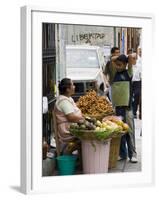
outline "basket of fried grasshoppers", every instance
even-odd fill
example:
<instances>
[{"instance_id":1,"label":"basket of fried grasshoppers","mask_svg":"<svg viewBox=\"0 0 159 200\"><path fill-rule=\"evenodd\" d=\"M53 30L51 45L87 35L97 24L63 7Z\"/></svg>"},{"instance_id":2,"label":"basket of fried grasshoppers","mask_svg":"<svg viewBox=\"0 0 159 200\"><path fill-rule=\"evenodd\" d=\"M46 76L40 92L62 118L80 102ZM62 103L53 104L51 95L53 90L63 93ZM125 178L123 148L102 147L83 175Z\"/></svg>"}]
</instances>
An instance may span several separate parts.
<instances>
[{"instance_id":1,"label":"basket of fried grasshoppers","mask_svg":"<svg viewBox=\"0 0 159 200\"><path fill-rule=\"evenodd\" d=\"M106 116L115 114L112 104L109 100L109 99L104 96L98 96L96 92L93 90L92 90L88 92L87 91L86 95L80 97L78 101L76 102L77 106L81 111L84 116L92 118L96 118L97 120L101 120Z\"/></svg>"}]
</instances>

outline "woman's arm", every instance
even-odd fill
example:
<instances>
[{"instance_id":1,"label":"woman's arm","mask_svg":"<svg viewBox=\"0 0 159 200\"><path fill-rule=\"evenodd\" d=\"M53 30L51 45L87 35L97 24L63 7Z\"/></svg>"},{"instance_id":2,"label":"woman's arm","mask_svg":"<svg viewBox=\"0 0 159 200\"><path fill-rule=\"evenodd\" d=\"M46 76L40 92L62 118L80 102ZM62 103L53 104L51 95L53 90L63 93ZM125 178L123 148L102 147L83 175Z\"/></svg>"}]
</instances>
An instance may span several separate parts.
<instances>
[{"instance_id":1,"label":"woman's arm","mask_svg":"<svg viewBox=\"0 0 159 200\"><path fill-rule=\"evenodd\" d=\"M79 115L74 113L70 113L66 115L67 120L70 122L78 123L79 121L80 123L84 122L84 117L81 115Z\"/></svg>"}]
</instances>

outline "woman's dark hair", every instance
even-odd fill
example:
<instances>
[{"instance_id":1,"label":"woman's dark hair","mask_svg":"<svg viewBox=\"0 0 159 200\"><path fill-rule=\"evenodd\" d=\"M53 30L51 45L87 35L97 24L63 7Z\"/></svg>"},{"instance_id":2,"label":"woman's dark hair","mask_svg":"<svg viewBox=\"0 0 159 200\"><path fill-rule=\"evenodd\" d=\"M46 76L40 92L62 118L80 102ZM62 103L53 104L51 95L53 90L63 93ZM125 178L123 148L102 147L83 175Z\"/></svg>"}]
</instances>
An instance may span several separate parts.
<instances>
[{"instance_id":1,"label":"woman's dark hair","mask_svg":"<svg viewBox=\"0 0 159 200\"><path fill-rule=\"evenodd\" d=\"M65 94L68 87L69 89L71 85L71 79L67 78L65 78L63 79L59 82L59 86L58 86L60 94Z\"/></svg>"},{"instance_id":2,"label":"woman's dark hair","mask_svg":"<svg viewBox=\"0 0 159 200\"><path fill-rule=\"evenodd\" d=\"M123 62L124 63L128 63L128 57L125 55L123 54L119 56L116 60L117 61Z\"/></svg>"}]
</instances>

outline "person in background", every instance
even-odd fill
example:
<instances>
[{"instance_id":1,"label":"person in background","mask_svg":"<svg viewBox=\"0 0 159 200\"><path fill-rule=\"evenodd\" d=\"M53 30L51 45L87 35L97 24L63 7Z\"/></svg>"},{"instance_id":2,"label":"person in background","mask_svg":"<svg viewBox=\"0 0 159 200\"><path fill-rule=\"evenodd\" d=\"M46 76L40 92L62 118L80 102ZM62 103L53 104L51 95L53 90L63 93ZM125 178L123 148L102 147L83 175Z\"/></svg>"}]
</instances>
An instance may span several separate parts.
<instances>
[{"instance_id":1,"label":"person in background","mask_svg":"<svg viewBox=\"0 0 159 200\"><path fill-rule=\"evenodd\" d=\"M135 60L136 58L137 57L137 60L135 65L133 65L133 69L132 86L133 102L132 101L133 111L134 118L137 118L137 111L139 108L139 119L141 119L141 77L142 79L141 74L141 48L138 48L137 51L137 56L136 55L135 53L134 56Z\"/></svg>"},{"instance_id":2,"label":"person in background","mask_svg":"<svg viewBox=\"0 0 159 200\"><path fill-rule=\"evenodd\" d=\"M128 55L136 52L133 50L135 49L131 48L129 49L128 49L127 53Z\"/></svg>"},{"instance_id":3,"label":"person in background","mask_svg":"<svg viewBox=\"0 0 159 200\"><path fill-rule=\"evenodd\" d=\"M60 142L61 146L61 150L63 154L70 154L75 150L76 150L78 145L80 145L80 141L74 136L70 134L69 129L71 123L81 123L85 120L84 119L80 110L76 105L74 101L71 96L73 95L75 91L75 87L71 79L65 78L61 80L59 84L59 91L60 95L57 98L57 99L54 110L56 117L57 121L58 135Z\"/></svg>"},{"instance_id":4,"label":"person in background","mask_svg":"<svg viewBox=\"0 0 159 200\"><path fill-rule=\"evenodd\" d=\"M111 90L112 78L114 73L114 69L115 69L114 63L112 58L115 58L119 56L120 55L120 51L118 47L113 47L111 50L111 54L110 59L106 64L105 68L104 73L108 82L109 87L109 91L108 96L111 101Z\"/></svg>"},{"instance_id":5,"label":"person in background","mask_svg":"<svg viewBox=\"0 0 159 200\"><path fill-rule=\"evenodd\" d=\"M106 64L104 72L105 76L107 76L107 78L109 82L110 86L112 82L111 78L112 76L112 72L113 74L112 69L113 68L115 68L111 66L113 65L114 67L114 62L112 61L112 57L118 57L120 55L120 51L118 47L113 47L111 50L111 54L110 59Z\"/></svg>"},{"instance_id":6,"label":"person in background","mask_svg":"<svg viewBox=\"0 0 159 200\"><path fill-rule=\"evenodd\" d=\"M137 62L138 64L142 64L142 50L140 46L137 48Z\"/></svg>"},{"instance_id":7,"label":"person in background","mask_svg":"<svg viewBox=\"0 0 159 200\"><path fill-rule=\"evenodd\" d=\"M128 133L121 137L120 151L118 160L127 159L127 155L129 158L130 162L134 163L138 162L135 144L135 137L134 120L132 112L132 90L131 85L132 75L132 63L135 63L130 55L129 59L128 57L124 55L120 55L114 62L115 64L115 68L116 72L115 72L113 77L112 78L112 101L114 108L115 106L116 115L122 117L123 121L127 123L128 124L130 129Z\"/></svg>"},{"instance_id":8,"label":"person in background","mask_svg":"<svg viewBox=\"0 0 159 200\"><path fill-rule=\"evenodd\" d=\"M137 64L141 66L141 87L142 85L142 50L140 46L139 46L137 50ZM142 94L141 94L139 102L140 102L139 105L139 119L142 119L142 104L141 106L142 102Z\"/></svg>"}]
</instances>

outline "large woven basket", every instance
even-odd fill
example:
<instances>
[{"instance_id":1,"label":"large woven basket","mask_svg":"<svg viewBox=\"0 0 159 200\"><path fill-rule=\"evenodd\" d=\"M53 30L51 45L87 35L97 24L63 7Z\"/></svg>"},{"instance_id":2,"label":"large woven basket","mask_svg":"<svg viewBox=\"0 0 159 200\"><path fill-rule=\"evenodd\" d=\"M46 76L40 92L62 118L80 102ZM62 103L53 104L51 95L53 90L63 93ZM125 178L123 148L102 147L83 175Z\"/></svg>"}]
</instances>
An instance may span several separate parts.
<instances>
[{"instance_id":1,"label":"large woven basket","mask_svg":"<svg viewBox=\"0 0 159 200\"><path fill-rule=\"evenodd\" d=\"M109 167L107 168L111 169L116 167L117 163L117 158L118 160L120 146L121 136L117 136L119 137L112 137L112 139L110 145L109 160Z\"/></svg>"},{"instance_id":2,"label":"large woven basket","mask_svg":"<svg viewBox=\"0 0 159 200\"><path fill-rule=\"evenodd\" d=\"M97 131L91 130L82 130L74 129L70 129L70 133L71 133L75 136L82 140L94 140L101 141L101 139L98 139L96 135ZM105 136L104 140L106 140L112 138L112 137L114 133L109 134L106 138Z\"/></svg>"},{"instance_id":3,"label":"large woven basket","mask_svg":"<svg viewBox=\"0 0 159 200\"><path fill-rule=\"evenodd\" d=\"M115 168L117 164L117 160L119 155L120 145L121 138L124 134L128 134L126 133L128 132L122 131L119 133L114 133L114 135L112 137L110 145L110 149L109 160L109 166L108 168L110 169Z\"/></svg>"}]
</instances>

